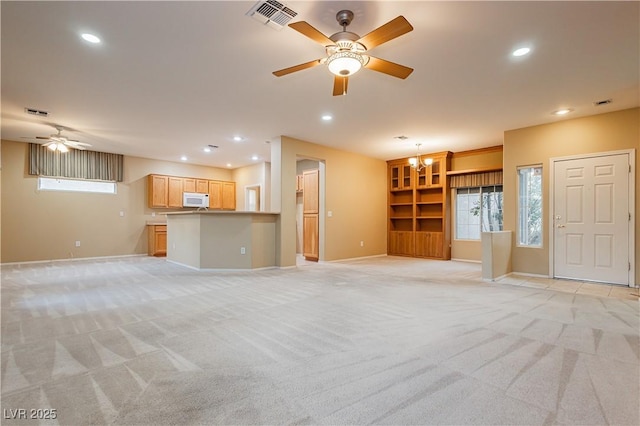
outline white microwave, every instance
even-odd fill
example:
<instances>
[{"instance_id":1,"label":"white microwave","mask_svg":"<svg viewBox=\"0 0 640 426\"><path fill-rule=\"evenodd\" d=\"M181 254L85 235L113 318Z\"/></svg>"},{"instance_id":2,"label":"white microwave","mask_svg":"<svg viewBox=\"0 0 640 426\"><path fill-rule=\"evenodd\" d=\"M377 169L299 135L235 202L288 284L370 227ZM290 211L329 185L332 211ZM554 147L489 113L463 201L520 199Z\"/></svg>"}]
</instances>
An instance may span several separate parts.
<instances>
[{"instance_id":1,"label":"white microwave","mask_svg":"<svg viewBox=\"0 0 640 426\"><path fill-rule=\"evenodd\" d=\"M195 193L183 192L183 207L198 207L209 208L209 194L201 193Z\"/></svg>"}]
</instances>

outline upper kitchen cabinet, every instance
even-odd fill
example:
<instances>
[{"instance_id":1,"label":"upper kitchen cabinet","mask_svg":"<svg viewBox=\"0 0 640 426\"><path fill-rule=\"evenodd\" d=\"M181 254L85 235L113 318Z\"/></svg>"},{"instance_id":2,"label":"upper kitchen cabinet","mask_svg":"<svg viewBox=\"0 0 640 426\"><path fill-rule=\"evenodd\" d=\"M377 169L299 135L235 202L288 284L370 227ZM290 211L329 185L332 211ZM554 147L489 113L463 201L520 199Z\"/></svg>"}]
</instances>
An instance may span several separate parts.
<instances>
[{"instance_id":1,"label":"upper kitchen cabinet","mask_svg":"<svg viewBox=\"0 0 640 426\"><path fill-rule=\"evenodd\" d=\"M236 210L236 187L235 182L171 176L152 174L148 176L148 206L151 208L183 208L183 193L187 192L209 194L209 209L232 210Z\"/></svg>"}]
</instances>

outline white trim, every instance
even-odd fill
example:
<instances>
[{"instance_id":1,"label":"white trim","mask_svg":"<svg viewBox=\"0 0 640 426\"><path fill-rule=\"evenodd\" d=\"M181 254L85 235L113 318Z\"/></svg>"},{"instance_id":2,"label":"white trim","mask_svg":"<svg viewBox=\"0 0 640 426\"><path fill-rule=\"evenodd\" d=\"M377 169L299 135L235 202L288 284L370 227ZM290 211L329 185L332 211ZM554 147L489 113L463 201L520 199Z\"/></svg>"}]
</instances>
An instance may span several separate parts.
<instances>
[{"instance_id":1,"label":"white trim","mask_svg":"<svg viewBox=\"0 0 640 426\"><path fill-rule=\"evenodd\" d=\"M248 190L254 188L259 188L259 202L258 211L265 212L265 196L264 184L260 183L245 185L244 190L245 211L249 211L249 205L247 194L248 196Z\"/></svg>"},{"instance_id":2,"label":"white trim","mask_svg":"<svg viewBox=\"0 0 640 426\"><path fill-rule=\"evenodd\" d=\"M541 241L539 245L530 245L520 244L520 231L521 233L520 224L520 175L519 171L522 169L542 168L541 177L542 181L541 183L542 201L541 210L544 211L544 166L542 162L530 165L516 166L517 181L516 196L516 219L517 219L515 235L515 247L519 248L534 249L544 249L544 232L541 230ZM544 227L544 220L543 215L541 215L542 223L542 230Z\"/></svg>"},{"instance_id":3,"label":"white trim","mask_svg":"<svg viewBox=\"0 0 640 426\"><path fill-rule=\"evenodd\" d=\"M375 258L385 257L389 256L385 253L386 254L372 255L359 257L340 259L333 260L327 261L319 261L319 263L336 263L352 261L368 259Z\"/></svg>"},{"instance_id":4,"label":"white trim","mask_svg":"<svg viewBox=\"0 0 640 426\"><path fill-rule=\"evenodd\" d=\"M636 268L635 255L635 232L636 228L635 223L635 176L636 172L635 163L635 149L620 150L573 155L569 156L555 157L549 159L550 168L549 197L549 209L548 213L549 227L549 277L555 277L554 264L555 260L554 255L554 247L555 241L554 232L555 230L553 217L555 188L554 183L554 170L556 162L575 160L626 154L629 160L630 172L628 173L629 189L629 212L631 216L629 223L630 236L628 245L630 268L628 272L628 286L635 289L635 272Z\"/></svg>"},{"instance_id":5,"label":"white trim","mask_svg":"<svg viewBox=\"0 0 640 426\"><path fill-rule=\"evenodd\" d=\"M504 278L508 277L512 273L508 273L494 278L482 278L483 283L484 282L491 283L493 282L494 283Z\"/></svg>"},{"instance_id":6,"label":"white trim","mask_svg":"<svg viewBox=\"0 0 640 426\"><path fill-rule=\"evenodd\" d=\"M179 266L187 268L192 270L204 272L249 272L265 270L276 269L279 267L275 266L271 266L255 268L199 268L189 265L172 260L166 258L166 262Z\"/></svg>"},{"instance_id":7,"label":"white trim","mask_svg":"<svg viewBox=\"0 0 640 426\"><path fill-rule=\"evenodd\" d=\"M71 262L78 261L114 259L120 258L141 257L151 257L145 253L143 254L115 255L111 256L84 257L71 258L61 259L37 260L33 261L26 261L14 262L0 263L0 266L13 266L18 265L39 264L61 262Z\"/></svg>"},{"instance_id":8,"label":"white trim","mask_svg":"<svg viewBox=\"0 0 640 426\"><path fill-rule=\"evenodd\" d=\"M456 261L460 262L469 263L481 264L483 262L480 260L465 259L455 258L451 258L450 260L452 261Z\"/></svg>"},{"instance_id":9,"label":"white trim","mask_svg":"<svg viewBox=\"0 0 640 426\"><path fill-rule=\"evenodd\" d=\"M549 275L548 275L529 273L513 271L509 273L504 276L506 277L514 275L518 275L530 277L539 278L544 278L549 279L553 277Z\"/></svg>"}]
</instances>

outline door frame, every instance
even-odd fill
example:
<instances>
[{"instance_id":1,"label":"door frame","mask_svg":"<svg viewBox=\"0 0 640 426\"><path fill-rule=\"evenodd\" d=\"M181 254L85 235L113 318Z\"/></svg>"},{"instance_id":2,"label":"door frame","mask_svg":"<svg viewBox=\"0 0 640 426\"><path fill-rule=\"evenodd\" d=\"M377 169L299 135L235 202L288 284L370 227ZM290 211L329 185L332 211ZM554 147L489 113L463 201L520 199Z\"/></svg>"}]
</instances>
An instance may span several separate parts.
<instances>
[{"instance_id":1,"label":"door frame","mask_svg":"<svg viewBox=\"0 0 640 426\"><path fill-rule=\"evenodd\" d=\"M570 160L577 160L615 155L626 154L628 155L630 170L628 174L629 206L630 219L629 224L630 235L628 248L630 267L628 271L628 287L635 287L635 272L636 268L635 259L635 196L635 149L622 150L581 154L559 157L554 157L549 160L550 168L548 224L549 248L549 277L555 277L555 236L554 215L555 207L554 203L555 189L555 163Z\"/></svg>"},{"instance_id":2,"label":"door frame","mask_svg":"<svg viewBox=\"0 0 640 426\"><path fill-rule=\"evenodd\" d=\"M258 211L265 211L264 188L263 183L256 183L258 184L244 185L244 198L245 210L249 212L249 203L248 198L249 191L257 189L259 196L259 200Z\"/></svg>"}]
</instances>

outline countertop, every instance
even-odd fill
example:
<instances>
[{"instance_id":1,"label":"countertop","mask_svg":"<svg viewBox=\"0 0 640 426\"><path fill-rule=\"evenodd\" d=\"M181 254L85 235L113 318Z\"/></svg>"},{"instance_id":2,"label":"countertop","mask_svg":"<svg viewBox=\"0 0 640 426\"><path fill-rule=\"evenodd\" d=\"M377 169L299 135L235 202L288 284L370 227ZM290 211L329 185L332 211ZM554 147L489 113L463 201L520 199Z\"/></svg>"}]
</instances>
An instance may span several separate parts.
<instances>
[{"instance_id":1,"label":"countertop","mask_svg":"<svg viewBox=\"0 0 640 426\"><path fill-rule=\"evenodd\" d=\"M150 220L146 221L146 223L147 226L166 225L166 220Z\"/></svg>"},{"instance_id":2,"label":"countertop","mask_svg":"<svg viewBox=\"0 0 640 426\"><path fill-rule=\"evenodd\" d=\"M192 215L196 214L213 215L279 215L279 212L267 212L259 211L261 212L249 211L234 211L226 210L228 211L220 210L190 210L192 211L187 211L171 212L159 213L167 216L178 215Z\"/></svg>"}]
</instances>

